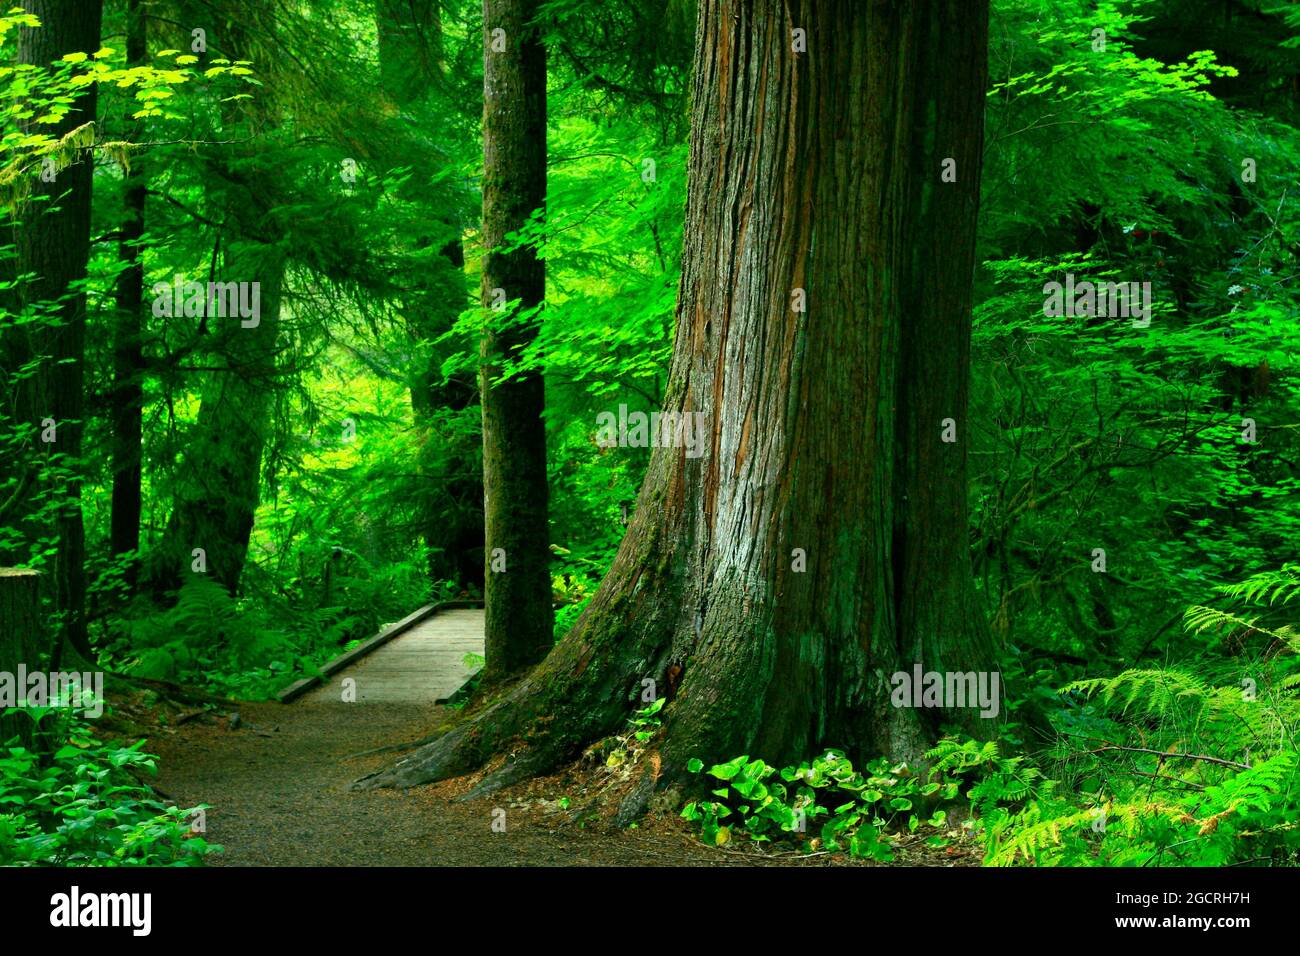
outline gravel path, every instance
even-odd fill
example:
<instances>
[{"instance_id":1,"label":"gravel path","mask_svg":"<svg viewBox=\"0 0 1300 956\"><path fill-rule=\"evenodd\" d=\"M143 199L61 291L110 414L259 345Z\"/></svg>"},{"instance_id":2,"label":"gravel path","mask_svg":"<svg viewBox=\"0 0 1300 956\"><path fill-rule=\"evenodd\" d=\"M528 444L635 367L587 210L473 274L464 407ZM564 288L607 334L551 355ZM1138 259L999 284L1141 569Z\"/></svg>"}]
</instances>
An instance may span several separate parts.
<instances>
[{"instance_id":1,"label":"gravel path","mask_svg":"<svg viewBox=\"0 0 1300 956\"><path fill-rule=\"evenodd\" d=\"M226 849L213 863L220 866L639 865L747 865L778 862L740 853L715 851L693 841L673 823L646 829L579 828L560 813L549 813L504 795L480 801L455 802L453 797L466 786L458 781L403 791L349 791L351 781L395 758L392 754L364 757L351 756L370 749L423 737L437 725L440 708L419 705L345 706L299 702L288 706L275 703L243 705L237 729L230 730L226 716L188 722L150 740L148 749L161 757L156 787L183 806L208 803L206 838ZM494 809L505 809L505 832L493 832ZM558 784L552 800L564 795Z\"/></svg>"},{"instance_id":2,"label":"gravel path","mask_svg":"<svg viewBox=\"0 0 1300 956\"><path fill-rule=\"evenodd\" d=\"M208 803L206 839L225 848L209 860L216 866L766 866L881 865L823 853L810 856L756 849L752 843L717 849L700 844L674 812L648 816L635 828L619 829L600 821L577 825L557 801L566 796L580 806L591 778L574 768L479 801L457 801L473 782L467 778L406 790L350 791L351 782L397 758L397 753L357 756L366 751L426 737L444 721L445 708L427 704L374 703L345 705L304 700L291 704L242 704L233 730L228 713L176 713L148 729L140 722L133 737L148 736L147 750L161 757L156 787L183 808ZM903 842L895 864L946 867L979 865L983 853L977 841L952 829L947 849L929 849L919 837ZM138 705L122 709L125 717L159 719L157 706Z\"/></svg>"}]
</instances>

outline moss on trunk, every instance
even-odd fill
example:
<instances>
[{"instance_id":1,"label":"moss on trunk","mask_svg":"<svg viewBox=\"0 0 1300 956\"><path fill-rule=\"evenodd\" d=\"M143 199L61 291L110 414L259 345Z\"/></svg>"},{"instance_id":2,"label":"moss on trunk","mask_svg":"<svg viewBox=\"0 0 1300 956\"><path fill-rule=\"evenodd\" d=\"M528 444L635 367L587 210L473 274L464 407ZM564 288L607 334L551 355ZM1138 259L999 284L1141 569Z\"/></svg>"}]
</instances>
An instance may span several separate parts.
<instances>
[{"instance_id":1,"label":"moss on trunk","mask_svg":"<svg viewBox=\"0 0 1300 956\"><path fill-rule=\"evenodd\" d=\"M971 713L892 706L890 676L902 669L991 671L994 647L973 598L967 539L965 442L971 287L981 157L987 9L981 2L804 2L701 0L699 19L686 238L667 411L701 413L709 425L707 454L690 459L683 448L656 448L629 531L600 590L565 640L510 695L476 719L362 785L399 787L465 773L506 749L518 754L482 783L487 790L576 755L583 744L616 729L637 705L646 679L672 699L663 710L662 782L679 777L692 756L711 761L749 752L774 762L793 761L824 746L917 759L941 717L978 726ZM943 182L944 159L956 160L957 181ZM946 418L956 424L958 441L943 441ZM806 52L796 52L796 30L806 31Z\"/></svg>"}]
</instances>

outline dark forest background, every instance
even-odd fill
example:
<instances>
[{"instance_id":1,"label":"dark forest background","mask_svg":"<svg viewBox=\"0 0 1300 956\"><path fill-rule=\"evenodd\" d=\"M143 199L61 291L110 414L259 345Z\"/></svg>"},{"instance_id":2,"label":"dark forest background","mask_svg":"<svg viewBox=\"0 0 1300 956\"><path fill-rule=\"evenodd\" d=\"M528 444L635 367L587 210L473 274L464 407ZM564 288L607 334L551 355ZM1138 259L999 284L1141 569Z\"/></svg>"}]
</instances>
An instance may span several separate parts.
<instances>
[{"instance_id":1,"label":"dark forest background","mask_svg":"<svg viewBox=\"0 0 1300 956\"><path fill-rule=\"evenodd\" d=\"M0 320L0 564L42 570L44 654L235 699L261 700L424 603L484 594L483 414L480 405L484 26L480 4L450 0L105 0L100 21L80 5L28 4L64 18L33 29L30 12L0 15L0 196L7 219ZM1014 695L995 741L946 736L931 755L933 782L907 783L884 753L848 789L898 805L842 824L844 850L888 859L887 833L943 831L940 798L972 807L992 862L1296 862L1298 635L1291 627L1300 586L1300 382L1294 360L1300 337L1300 4L1271 0L993 0L974 292L968 456L969 545L976 590ZM682 0L545 0L534 21L546 58L546 211L502 239L545 260L545 309L513 308L529 334L500 360L502 378L543 380L553 642L561 639L590 602L633 517L652 449L600 445L600 414L661 410L667 397L686 208L695 6ZM74 861L80 838L41 844L66 781L124 751L62 725L50 735L83 741L76 753L0 761L16 799L0 807L1 862ZM1066 274L1152 284L1151 324L1043 315L1043 284ZM779 770L747 758L713 774L749 790L688 805L708 842L789 830L786 809L747 825ZM161 302L158 284L258 281L261 322L254 328ZM48 227L83 175L85 275L69 282L23 269L44 242L75 260L77 241ZM37 62L21 62L21 32L50 33ZM629 717L648 738L659 728L654 704ZM184 857L179 829L144 845ZM843 767L808 752L807 778ZM130 826L161 819L140 809Z\"/></svg>"}]
</instances>

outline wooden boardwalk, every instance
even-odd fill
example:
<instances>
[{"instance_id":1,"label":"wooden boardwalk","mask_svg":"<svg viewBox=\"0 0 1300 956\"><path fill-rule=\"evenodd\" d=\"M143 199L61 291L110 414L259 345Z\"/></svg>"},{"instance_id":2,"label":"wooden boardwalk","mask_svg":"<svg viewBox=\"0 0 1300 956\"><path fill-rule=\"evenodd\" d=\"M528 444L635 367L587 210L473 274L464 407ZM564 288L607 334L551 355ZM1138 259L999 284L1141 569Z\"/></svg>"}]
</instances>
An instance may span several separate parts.
<instances>
[{"instance_id":1,"label":"wooden boardwalk","mask_svg":"<svg viewBox=\"0 0 1300 956\"><path fill-rule=\"evenodd\" d=\"M484 649L484 611L480 608L457 607L442 610L426 608L380 632L377 636L322 668L326 676L322 681L306 680L280 693L283 702L299 698L314 703L344 703L345 690L355 693L355 703L436 703L450 698L479 669ZM479 661L466 666L466 655L477 655ZM355 685L345 685L347 679L355 681Z\"/></svg>"}]
</instances>

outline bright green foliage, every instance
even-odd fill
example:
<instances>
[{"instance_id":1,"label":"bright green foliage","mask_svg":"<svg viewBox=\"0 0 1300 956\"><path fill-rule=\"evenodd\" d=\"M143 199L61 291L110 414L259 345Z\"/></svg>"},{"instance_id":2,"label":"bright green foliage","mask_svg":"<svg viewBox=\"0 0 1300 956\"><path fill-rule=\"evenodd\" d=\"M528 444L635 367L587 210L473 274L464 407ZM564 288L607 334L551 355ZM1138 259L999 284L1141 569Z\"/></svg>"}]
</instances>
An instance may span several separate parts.
<instances>
[{"instance_id":1,"label":"bright green foliage","mask_svg":"<svg viewBox=\"0 0 1300 956\"><path fill-rule=\"evenodd\" d=\"M135 618L123 618L121 636L110 648L110 652L119 657L121 670L141 677L211 684L239 696L273 691L282 682L294 649L285 634L275 631L257 612L243 613L234 599L216 582L196 575L184 583L172 608ZM222 679L224 667L235 667L229 678Z\"/></svg>"},{"instance_id":2,"label":"bright green foliage","mask_svg":"<svg viewBox=\"0 0 1300 956\"><path fill-rule=\"evenodd\" d=\"M248 96L239 89L255 80L249 62L216 58L201 73L190 66L198 59L178 50L161 50L150 65L126 66L121 49L105 46L96 51L71 51L49 69L30 65L0 65L0 198L0 214L6 218L25 215L20 205L27 195L26 183L41 171L46 158L52 161L48 169L56 174L66 168L79 151L92 146L126 162L135 143L104 138L88 123L59 140L40 131L42 126L55 125L74 107L79 92L93 85L99 88L114 110L126 111L117 101L130 95L136 120L188 121L198 98L226 101ZM0 17L0 50L10 54L16 27L39 27L37 16L13 11ZM19 124L31 124L24 131Z\"/></svg>"},{"instance_id":3,"label":"bright green foliage","mask_svg":"<svg viewBox=\"0 0 1300 956\"><path fill-rule=\"evenodd\" d=\"M1231 108L1213 94L1242 89L1237 70L1202 48L1183 49L1177 61L1152 58L1146 35L1196 31L1176 4L1007 1L995 4L981 239L986 263L976 296L972 501L978 533L974 559L998 629L1016 648L1125 664L1136 654L1164 652L1181 609L1218 581L1291 560L1299 512L1286 505L1297 492L1294 425L1300 410L1293 371L1300 300L1292 269L1300 225L1289 193L1300 174L1300 146L1291 109L1271 115ZM1084 279L1151 283L1151 324L1140 329L1124 318L1045 317L1043 284L1068 274ZM1106 551L1106 573L1094 571L1095 548ZM1254 422L1257 438L1249 441L1246 420ZM1206 25L1207 42L1224 34ZM1093 30L1106 31L1099 50Z\"/></svg>"},{"instance_id":4,"label":"bright green foliage","mask_svg":"<svg viewBox=\"0 0 1300 956\"><path fill-rule=\"evenodd\" d=\"M44 732L66 741L46 759L16 745L0 749L0 865L117 866L202 865L206 854L222 851L193 830L194 815L206 806L183 809L157 800L137 775L156 774L155 758L143 751L143 740L125 748L97 741L85 721L41 707L22 710L36 720Z\"/></svg>"},{"instance_id":5,"label":"bright green foliage","mask_svg":"<svg viewBox=\"0 0 1300 956\"><path fill-rule=\"evenodd\" d=\"M1189 632L1219 631L1228 654L1186 665L1126 670L1111 678L1074 681L1061 691L1069 705L1062 721L1064 736L1050 756L1051 771L1060 783L1038 789L1032 802L1016 814L996 810L983 815L989 838L989 862L996 864L1151 865L1221 866L1254 863L1293 865L1300 861L1300 756L1294 732L1300 724L1300 640L1292 626L1298 593L1294 565L1279 572L1256 575L1244 582L1219 588L1234 604L1229 608L1192 607L1185 616Z\"/></svg>"},{"instance_id":6,"label":"bright green foliage","mask_svg":"<svg viewBox=\"0 0 1300 956\"><path fill-rule=\"evenodd\" d=\"M636 710L628 720L624 732L609 738L595 749L604 754L604 768L610 772L621 771L621 776L625 778L647 748L647 744L654 739L662 728L662 719L658 716L666 702L666 698L658 698L645 707Z\"/></svg>"},{"instance_id":7,"label":"bright green foliage","mask_svg":"<svg viewBox=\"0 0 1300 956\"><path fill-rule=\"evenodd\" d=\"M1001 806L1021 803L1037 794L1041 787L1047 786L1040 771L1021 756L1009 757L1003 755L997 742L945 737L926 756L926 760L933 761L930 773L958 778L971 784L964 794L975 813L983 815L995 812Z\"/></svg>"},{"instance_id":8,"label":"bright green foliage","mask_svg":"<svg viewBox=\"0 0 1300 956\"><path fill-rule=\"evenodd\" d=\"M698 825L704 842L722 847L737 833L758 842L791 842L804 850L820 848L886 862L894 858L892 841L901 835L943 828L947 812L934 805L957 794L958 782L948 777L923 781L909 766L878 758L869 763L864 777L841 751L829 750L815 760L780 769L743 755L705 771L725 785L711 791L716 800L691 801L682 809L682 817ZM700 760L691 760L687 769L697 773L704 769ZM944 845L942 836L929 836L930 845Z\"/></svg>"},{"instance_id":9,"label":"bright green foliage","mask_svg":"<svg viewBox=\"0 0 1300 956\"><path fill-rule=\"evenodd\" d=\"M1300 376L1297 183L1300 179L1300 4L1177 0L994 0L968 427L973 568L1004 657L1010 726L998 744L945 738L931 754L931 782L879 759L860 772L834 752L780 772L753 758L723 763L714 799L690 805L708 843L741 835L886 859L896 836L927 826L934 800L967 802L988 837L990 863L1137 864L1295 862L1296 599L1300 591ZM10 464L34 426L0 421L0 551L41 568L55 556L47 528L73 475L82 477L92 641L113 669L261 698L429 600L477 593L471 548L439 535L483 507L478 479L479 202L482 28L480 3L440 2L432 69L397 96L382 83L373 4L230 0L248 27L251 61L194 57L163 3L150 27L148 66L125 66L121 4L106 4L105 50L72 51L51 69L10 67L20 13L0 17L0 214L33 224L25 186L48 158L56 172L81 148L95 147L93 249L87 285L85 461L49 454L40 464L41 498L25 500ZM658 410L666 387L683 242L693 9L685 0L545 0L539 11L550 67L547 207L510 241L536 244L548 264L539 338L504 374L537 369L545 375L556 639L572 628L612 560L634 508L650 449L597 447L597 414ZM271 412L255 432L205 436L198 411L216 376L238 381L229 335L195 315L156 315L143 303L144 497L141 555L109 555L112 425L102 408L112 386L126 170L145 177L144 288L177 276L203 282L233 261L285 260L284 303L269 370L257 373ZM224 469L247 440L260 441L256 516L238 591L231 595L197 571L161 593L129 585L132 570L156 558L178 497ZM1151 321L1043 314L1045 282L1078 279L1151 283ZM642 710L599 756L615 777L656 744L662 713ZM58 142L17 124L59 116L89 82L98 84L99 122ZM51 321L48 301L13 314L0 294L0 336ZM265 202L264 237L236 235L230 213ZM1036 738L1029 712L1045 714L1061 740ZM38 371L4 368L3 390Z\"/></svg>"}]
</instances>

